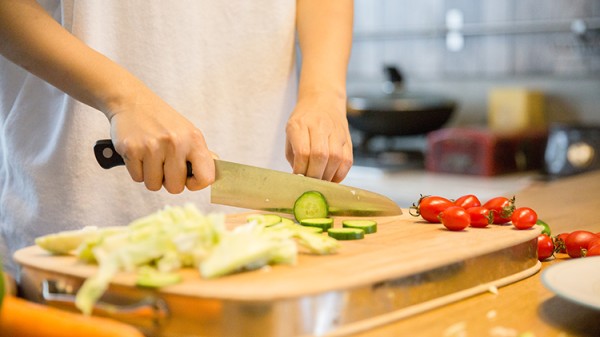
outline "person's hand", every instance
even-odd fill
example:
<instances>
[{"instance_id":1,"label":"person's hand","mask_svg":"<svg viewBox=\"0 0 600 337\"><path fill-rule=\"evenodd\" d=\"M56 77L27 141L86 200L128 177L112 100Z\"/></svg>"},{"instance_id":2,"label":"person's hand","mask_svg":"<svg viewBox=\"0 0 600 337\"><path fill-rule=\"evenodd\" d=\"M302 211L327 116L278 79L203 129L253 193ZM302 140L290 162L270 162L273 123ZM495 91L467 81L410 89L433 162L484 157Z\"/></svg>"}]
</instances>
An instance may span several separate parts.
<instances>
[{"instance_id":1,"label":"person's hand","mask_svg":"<svg viewBox=\"0 0 600 337\"><path fill-rule=\"evenodd\" d=\"M122 103L110 112L109 117L111 124L111 137L116 150L123 157L129 173L133 180L137 182L144 182L147 189L154 191L160 190L163 185L169 193L181 193L186 187L190 190L197 190L202 189L213 183L215 179L214 154L209 151L203 135L200 130L142 84L136 91L131 102ZM187 160L191 163L193 170L193 177L187 177Z\"/></svg>"},{"instance_id":2,"label":"person's hand","mask_svg":"<svg viewBox=\"0 0 600 337\"><path fill-rule=\"evenodd\" d=\"M353 163L352 145L346 115L346 101L337 97L328 97L321 95L313 95L300 99L291 116L286 127L286 158L291 165L294 173L334 182L340 182L345 178Z\"/></svg>"}]
</instances>

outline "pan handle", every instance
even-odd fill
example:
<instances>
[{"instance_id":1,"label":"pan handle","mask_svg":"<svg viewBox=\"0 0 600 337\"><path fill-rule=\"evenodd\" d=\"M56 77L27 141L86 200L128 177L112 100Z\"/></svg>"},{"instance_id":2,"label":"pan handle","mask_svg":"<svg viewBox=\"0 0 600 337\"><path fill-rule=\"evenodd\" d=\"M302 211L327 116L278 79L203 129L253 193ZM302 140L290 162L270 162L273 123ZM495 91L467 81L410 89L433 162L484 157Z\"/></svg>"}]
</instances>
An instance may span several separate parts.
<instances>
[{"instance_id":1,"label":"pan handle","mask_svg":"<svg viewBox=\"0 0 600 337\"><path fill-rule=\"evenodd\" d=\"M112 318L123 321L130 321L149 320L152 326L157 326L169 316L168 304L162 299L152 296L147 296L136 302L125 304L114 304L100 301L95 304L93 312L98 315ZM73 287L68 286L62 287L58 281L43 278L41 295L44 301L50 305L75 308L75 296Z\"/></svg>"}]
</instances>

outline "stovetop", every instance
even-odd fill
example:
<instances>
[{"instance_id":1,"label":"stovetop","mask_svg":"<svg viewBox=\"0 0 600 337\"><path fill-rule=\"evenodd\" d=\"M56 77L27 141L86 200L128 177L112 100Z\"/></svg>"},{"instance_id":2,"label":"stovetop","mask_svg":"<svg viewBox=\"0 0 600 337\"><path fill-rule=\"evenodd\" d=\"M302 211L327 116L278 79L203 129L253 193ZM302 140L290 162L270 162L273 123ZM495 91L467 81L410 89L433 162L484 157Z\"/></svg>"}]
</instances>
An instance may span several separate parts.
<instances>
[{"instance_id":1,"label":"stovetop","mask_svg":"<svg viewBox=\"0 0 600 337\"><path fill-rule=\"evenodd\" d=\"M353 142L354 160L354 165L358 166L375 167L388 170L423 169L425 156L426 144L426 139L425 135L409 136L374 136L366 137L360 133L355 131L351 133Z\"/></svg>"}]
</instances>

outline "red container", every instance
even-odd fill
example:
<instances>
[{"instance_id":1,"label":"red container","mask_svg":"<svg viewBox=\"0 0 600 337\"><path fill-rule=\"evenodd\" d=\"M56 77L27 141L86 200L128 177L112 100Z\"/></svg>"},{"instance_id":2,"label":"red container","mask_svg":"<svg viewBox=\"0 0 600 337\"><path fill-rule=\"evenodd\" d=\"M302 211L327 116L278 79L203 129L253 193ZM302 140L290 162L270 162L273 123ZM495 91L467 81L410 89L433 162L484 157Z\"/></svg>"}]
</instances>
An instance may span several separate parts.
<instances>
[{"instance_id":1,"label":"red container","mask_svg":"<svg viewBox=\"0 0 600 337\"><path fill-rule=\"evenodd\" d=\"M447 128L434 131L427 135L427 149L425 157L425 164L427 171L485 176L541 169L543 165L544 154L547 138L547 131L543 130L511 134L499 134L483 128Z\"/></svg>"}]
</instances>

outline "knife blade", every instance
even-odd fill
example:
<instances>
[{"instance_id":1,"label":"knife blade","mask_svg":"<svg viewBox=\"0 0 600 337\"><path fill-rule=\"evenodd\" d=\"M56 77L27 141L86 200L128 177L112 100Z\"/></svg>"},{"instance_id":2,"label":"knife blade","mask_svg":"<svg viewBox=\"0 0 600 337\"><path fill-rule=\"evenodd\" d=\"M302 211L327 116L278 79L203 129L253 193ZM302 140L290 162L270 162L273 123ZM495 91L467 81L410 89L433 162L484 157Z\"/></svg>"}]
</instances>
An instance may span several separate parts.
<instances>
[{"instance_id":1,"label":"knife blade","mask_svg":"<svg viewBox=\"0 0 600 337\"><path fill-rule=\"evenodd\" d=\"M216 177L215 181L211 186L211 202L224 205L257 210L292 214L295 201L306 191L319 191L327 201L331 215L344 216L389 216L402 214L401 208L389 198L380 194L362 189L300 175L220 160L215 160ZM94 148L95 157L101 167L107 169L124 164L124 160L116 151L110 139L96 141ZM192 176L192 168L188 161L188 176Z\"/></svg>"}]
</instances>

